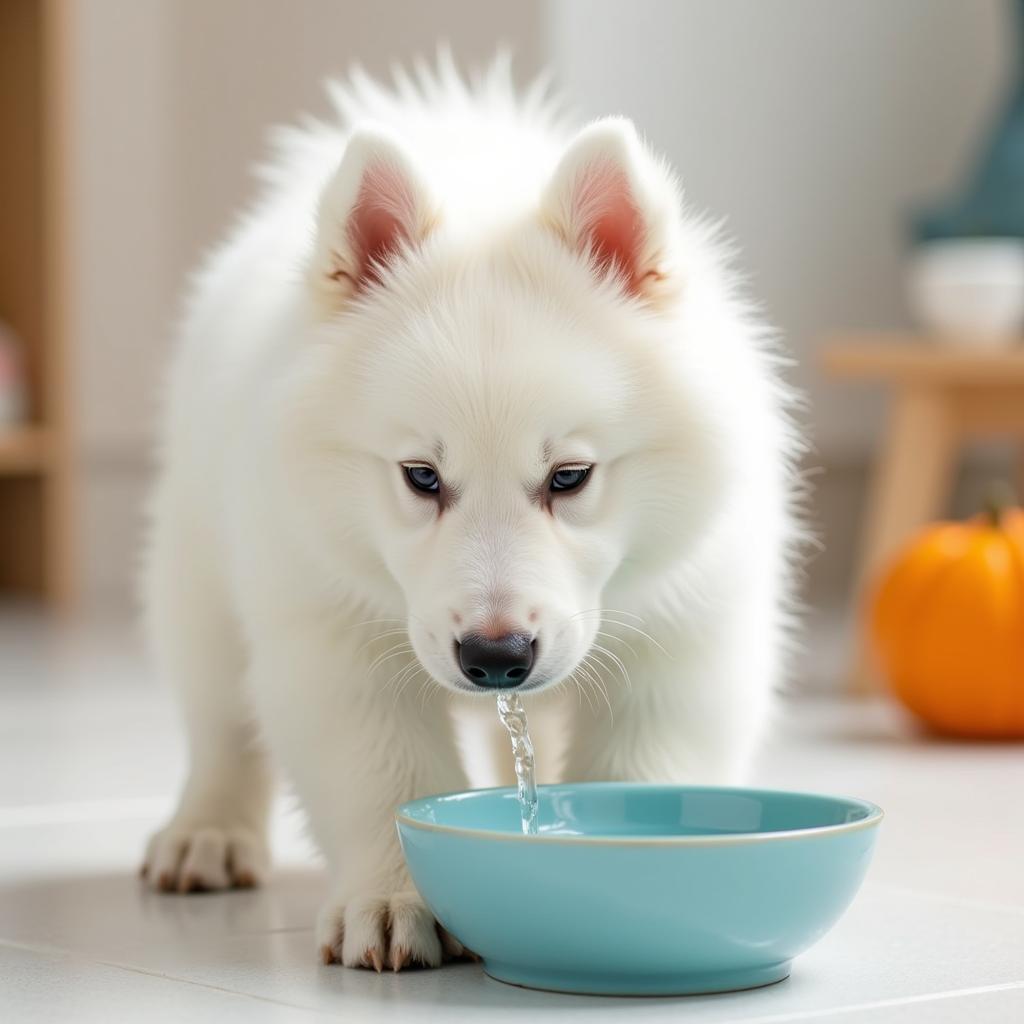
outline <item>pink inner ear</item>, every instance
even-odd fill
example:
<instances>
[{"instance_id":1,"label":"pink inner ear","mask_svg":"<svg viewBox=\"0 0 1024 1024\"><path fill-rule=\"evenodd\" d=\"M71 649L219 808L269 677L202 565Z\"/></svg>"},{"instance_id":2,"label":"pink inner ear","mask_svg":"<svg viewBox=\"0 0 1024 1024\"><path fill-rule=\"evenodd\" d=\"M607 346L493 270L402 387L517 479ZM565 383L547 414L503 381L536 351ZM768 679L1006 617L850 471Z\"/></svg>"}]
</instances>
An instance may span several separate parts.
<instances>
[{"instance_id":1,"label":"pink inner ear","mask_svg":"<svg viewBox=\"0 0 1024 1024\"><path fill-rule=\"evenodd\" d=\"M578 182L574 206L578 224L582 225L578 241L589 250L602 272L614 266L622 276L627 290L634 294L639 292L644 276L640 266L641 253L645 238L642 217L634 202L627 176L621 168L606 164L596 164L586 168Z\"/></svg>"},{"instance_id":2,"label":"pink inner ear","mask_svg":"<svg viewBox=\"0 0 1024 1024\"><path fill-rule=\"evenodd\" d=\"M388 262L410 238L414 202L410 186L399 171L385 164L379 163L366 168L356 201L350 214L347 230L355 261L357 290L379 281L379 268Z\"/></svg>"}]
</instances>

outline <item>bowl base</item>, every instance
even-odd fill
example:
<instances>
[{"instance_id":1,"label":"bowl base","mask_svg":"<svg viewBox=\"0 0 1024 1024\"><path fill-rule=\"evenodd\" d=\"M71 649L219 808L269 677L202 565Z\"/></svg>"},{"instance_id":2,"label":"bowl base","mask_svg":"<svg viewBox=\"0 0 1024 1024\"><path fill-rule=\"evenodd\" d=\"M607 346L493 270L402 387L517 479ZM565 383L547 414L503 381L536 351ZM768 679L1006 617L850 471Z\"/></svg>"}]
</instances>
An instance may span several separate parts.
<instances>
[{"instance_id":1,"label":"bowl base","mask_svg":"<svg viewBox=\"0 0 1024 1024\"><path fill-rule=\"evenodd\" d=\"M486 973L495 980L522 987L567 993L614 996L673 996L723 993L762 987L780 982L789 976L792 962L788 960L772 964L718 971L668 972L650 975L625 971L620 973L603 970L592 972L538 968L485 960L483 966Z\"/></svg>"}]
</instances>

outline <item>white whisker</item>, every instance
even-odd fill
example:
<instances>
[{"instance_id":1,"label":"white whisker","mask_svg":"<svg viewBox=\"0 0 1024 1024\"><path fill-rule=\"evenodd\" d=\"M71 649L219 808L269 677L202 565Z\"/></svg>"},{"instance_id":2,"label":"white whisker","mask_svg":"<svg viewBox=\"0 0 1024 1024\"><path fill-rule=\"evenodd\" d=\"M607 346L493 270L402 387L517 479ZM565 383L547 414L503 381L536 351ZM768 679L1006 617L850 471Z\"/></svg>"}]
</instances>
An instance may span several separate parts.
<instances>
[{"instance_id":1,"label":"white whisker","mask_svg":"<svg viewBox=\"0 0 1024 1024\"><path fill-rule=\"evenodd\" d=\"M414 651L410 642L402 642L389 648L375 659L370 665L367 671L370 675L386 661L394 657Z\"/></svg>"},{"instance_id":2,"label":"white whisker","mask_svg":"<svg viewBox=\"0 0 1024 1024\"><path fill-rule=\"evenodd\" d=\"M602 617L608 624L617 626L620 628L627 629L647 640L649 642L668 658L672 659L673 657L657 639L645 630L627 622L623 622L611 617L607 614ZM613 612L610 614L617 614Z\"/></svg>"},{"instance_id":3,"label":"white whisker","mask_svg":"<svg viewBox=\"0 0 1024 1024\"><path fill-rule=\"evenodd\" d=\"M413 658L409 663L402 665L388 680L381 688L380 692L383 693L399 679L403 674L409 670L411 666L418 664L419 663Z\"/></svg>"},{"instance_id":4,"label":"white whisker","mask_svg":"<svg viewBox=\"0 0 1024 1024\"><path fill-rule=\"evenodd\" d=\"M674 656L658 641L652 635L641 629L628 623L621 622L611 619L605 619L609 622L622 628L628 629L638 634L647 640L667 657L674 660Z\"/></svg>"},{"instance_id":5,"label":"white whisker","mask_svg":"<svg viewBox=\"0 0 1024 1024\"><path fill-rule=\"evenodd\" d=\"M419 662L413 661L404 669L404 673L396 689L392 707L397 708L398 701L411 680L416 674L419 667Z\"/></svg>"},{"instance_id":6,"label":"white whisker","mask_svg":"<svg viewBox=\"0 0 1024 1024\"><path fill-rule=\"evenodd\" d=\"M591 653L596 657L602 655L608 658L619 672L627 689L632 689L630 677L625 665L617 655L602 646L596 643L592 645Z\"/></svg>"},{"instance_id":7,"label":"white whisker","mask_svg":"<svg viewBox=\"0 0 1024 1024\"><path fill-rule=\"evenodd\" d=\"M407 630L403 628L399 628L384 631L375 635L362 643L354 652L356 654L380 640L384 639L391 636L400 635L407 635Z\"/></svg>"},{"instance_id":8,"label":"white whisker","mask_svg":"<svg viewBox=\"0 0 1024 1024\"><path fill-rule=\"evenodd\" d=\"M577 685L579 693L586 699L591 712L596 714L596 709L591 699L589 691L581 685L579 680L577 680Z\"/></svg>"},{"instance_id":9,"label":"white whisker","mask_svg":"<svg viewBox=\"0 0 1024 1024\"><path fill-rule=\"evenodd\" d=\"M605 613L620 614L635 619L640 622L646 621L641 616L623 610L607 608L596 608L580 611L569 617L571 619L579 616L596 613L604 614Z\"/></svg>"},{"instance_id":10,"label":"white whisker","mask_svg":"<svg viewBox=\"0 0 1024 1024\"><path fill-rule=\"evenodd\" d=\"M603 698L608 708L610 717L610 723L614 728L614 713L610 699L607 690L600 677L600 672L590 677L594 680L594 686L599 695ZM589 664L591 656L589 653L584 659L584 663Z\"/></svg>"},{"instance_id":11,"label":"white whisker","mask_svg":"<svg viewBox=\"0 0 1024 1024\"><path fill-rule=\"evenodd\" d=\"M380 618L376 619L371 619L349 624L343 627L344 631L348 631L353 629L375 624L394 623L404 623L405 620L400 618Z\"/></svg>"},{"instance_id":12,"label":"white whisker","mask_svg":"<svg viewBox=\"0 0 1024 1024\"><path fill-rule=\"evenodd\" d=\"M597 630L595 635L604 637L608 639L616 641L624 645L634 658L638 658L638 655L635 648L622 638L614 635L605 631Z\"/></svg>"}]
</instances>

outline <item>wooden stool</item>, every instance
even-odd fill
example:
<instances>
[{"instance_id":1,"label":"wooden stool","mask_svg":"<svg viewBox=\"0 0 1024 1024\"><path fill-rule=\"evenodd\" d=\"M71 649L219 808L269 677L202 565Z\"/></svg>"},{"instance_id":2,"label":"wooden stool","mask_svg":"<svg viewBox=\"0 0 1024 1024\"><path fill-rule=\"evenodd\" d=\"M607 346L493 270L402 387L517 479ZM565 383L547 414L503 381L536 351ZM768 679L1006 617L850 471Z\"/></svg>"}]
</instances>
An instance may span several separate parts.
<instances>
[{"instance_id":1,"label":"wooden stool","mask_svg":"<svg viewBox=\"0 0 1024 1024\"><path fill-rule=\"evenodd\" d=\"M894 391L889 423L873 470L857 565L852 608L859 613L865 588L899 547L922 525L945 514L961 447L969 438L1010 436L1024 443L1024 346L994 350L966 344L958 347L908 335L884 334L834 339L823 351L823 370L836 378L880 380ZM858 648L849 688L863 693L875 687L868 653L858 633ZM1024 470L1024 459L1019 464L1019 476Z\"/></svg>"}]
</instances>

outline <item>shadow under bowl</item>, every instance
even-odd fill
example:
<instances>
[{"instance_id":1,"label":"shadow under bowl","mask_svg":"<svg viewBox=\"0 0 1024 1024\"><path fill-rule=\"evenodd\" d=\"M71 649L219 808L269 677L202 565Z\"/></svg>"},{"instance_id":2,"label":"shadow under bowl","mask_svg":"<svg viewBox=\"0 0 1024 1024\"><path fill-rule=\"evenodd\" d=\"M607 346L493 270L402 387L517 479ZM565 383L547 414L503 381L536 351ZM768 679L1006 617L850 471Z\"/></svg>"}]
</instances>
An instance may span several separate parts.
<instances>
[{"instance_id":1,"label":"shadow under bowl","mask_svg":"<svg viewBox=\"0 0 1024 1024\"><path fill-rule=\"evenodd\" d=\"M847 909L866 873L883 812L875 805L856 799L768 790L617 783L587 783L540 787L539 834L522 835L516 791L509 788L463 792L424 798L403 805L397 812L398 832L413 880L438 921L482 958L486 972L500 981L548 990L609 995L660 995L723 992L772 984L788 976L792 959L818 941Z\"/></svg>"}]
</instances>

